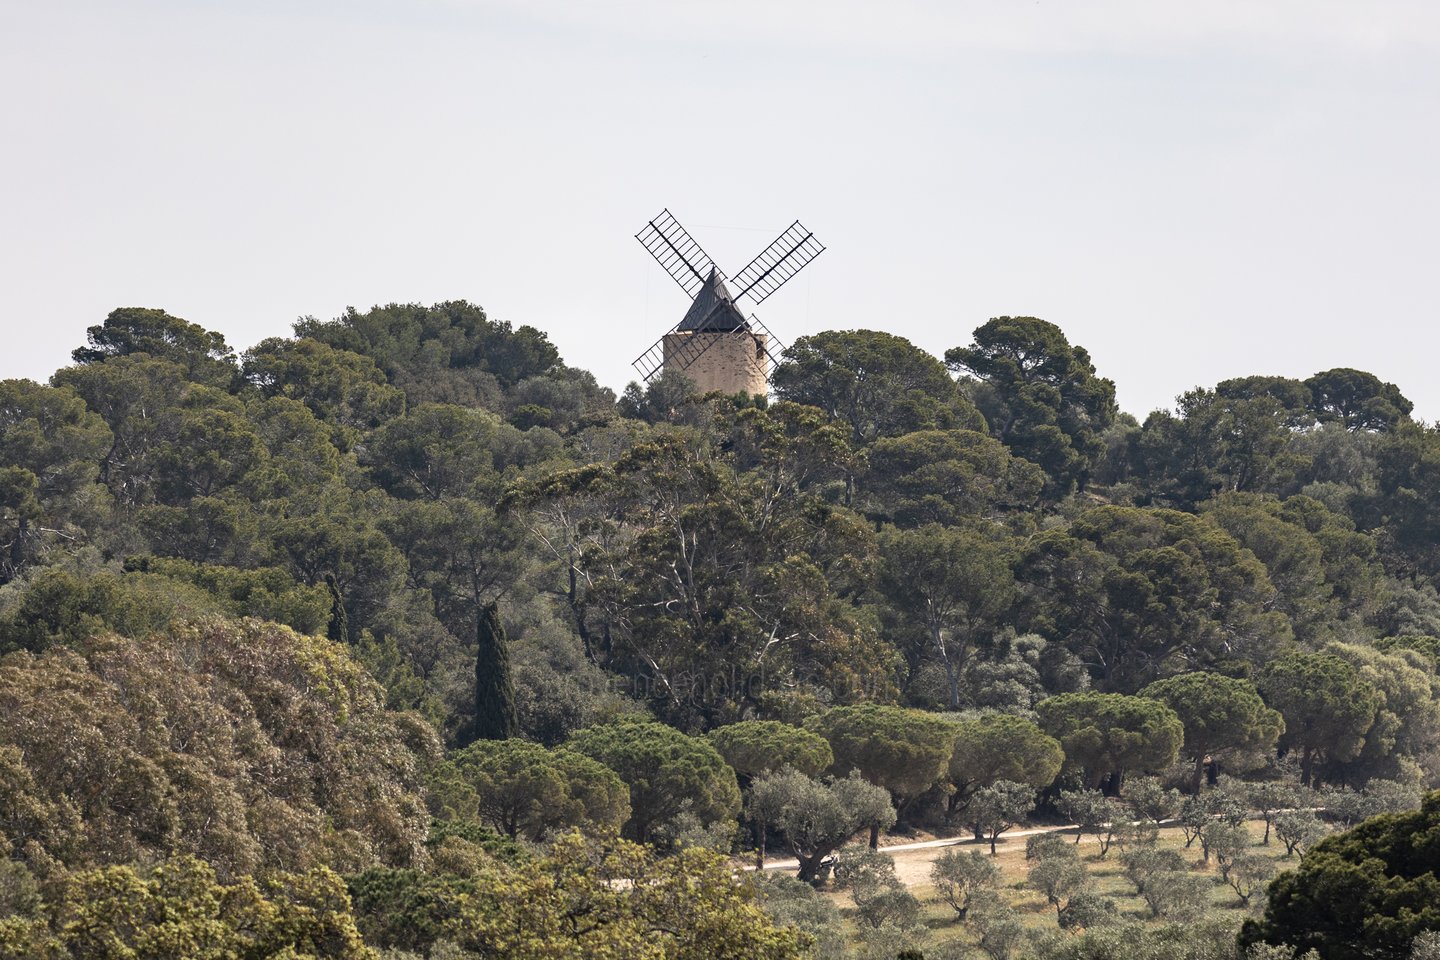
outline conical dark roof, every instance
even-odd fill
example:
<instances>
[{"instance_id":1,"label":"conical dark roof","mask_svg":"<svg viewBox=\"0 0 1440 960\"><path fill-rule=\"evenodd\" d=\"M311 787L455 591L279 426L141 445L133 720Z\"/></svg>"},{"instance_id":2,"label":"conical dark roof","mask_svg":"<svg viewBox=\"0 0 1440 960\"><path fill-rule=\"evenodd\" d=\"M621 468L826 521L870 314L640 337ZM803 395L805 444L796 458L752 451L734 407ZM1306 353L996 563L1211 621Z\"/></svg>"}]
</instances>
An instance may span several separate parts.
<instances>
[{"instance_id":1,"label":"conical dark roof","mask_svg":"<svg viewBox=\"0 0 1440 960\"><path fill-rule=\"evenodd\" d=\"M682 332L729 332L746 325L746 319L734 304L732 296L717 268L712 267L708 277L676 330Z\"/></svg>"}]
</instances>

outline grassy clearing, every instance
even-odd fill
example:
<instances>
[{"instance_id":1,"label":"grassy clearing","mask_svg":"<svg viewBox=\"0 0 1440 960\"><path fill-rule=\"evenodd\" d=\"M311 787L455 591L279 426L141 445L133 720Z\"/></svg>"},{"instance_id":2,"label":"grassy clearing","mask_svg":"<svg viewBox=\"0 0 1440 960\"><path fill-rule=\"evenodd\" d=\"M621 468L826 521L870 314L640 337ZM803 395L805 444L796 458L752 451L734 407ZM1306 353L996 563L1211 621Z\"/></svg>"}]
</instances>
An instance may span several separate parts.
<instances>
[{"instance_id":1,"label":"grassy clearing","mask_svg":"<svg viewBox=\"0 0 1440 960\"><path fill-rule=\"evenodd\" d=\"M971 931L956 919L954 910L940 900L930 879L930 864L949 849L988 851L987 845L964 842L952 846L893 852L897 875L922 903L920 923L926 932L925 943L929 948L953 942L973 947L976 939ZM1041 935L1059 930L1055 910L1028 882L1029 863L1025 858L1025 838L1018 837L1001 842L994 861L1001 871L999 889L1006 902L1016 910L1029 933ZM1093 837L1086 836L1077 847L1095 892L1114 900L1120 920L1149 923L1154 921L1149 907L1125 875L1120 846L1113 846L1103 858ZM1233 889L1224 883L1214 858L1205 864L1198 839L1187 847L1180 827L1162 828L1156 846L1176 850L1185 859L1189 872L1213 878L1209 894L1209 915L1232 918L1236 926L1259 905L1260 897L1253 897L1250 907L1243 904ZM1253 842L1250 852L1273 859L1278 870L1285 870L1298 863L1298 858L1284 858L1284 847L1273 840L1268 846L1259 845L1265 829L1262 821L1245 824ZM848 893L829 890L828 894L841 910L848 940L857 944L862 940L855 907ZM1062 834L1073 839L1073 830Z\"/></svg>"}]
</instances>

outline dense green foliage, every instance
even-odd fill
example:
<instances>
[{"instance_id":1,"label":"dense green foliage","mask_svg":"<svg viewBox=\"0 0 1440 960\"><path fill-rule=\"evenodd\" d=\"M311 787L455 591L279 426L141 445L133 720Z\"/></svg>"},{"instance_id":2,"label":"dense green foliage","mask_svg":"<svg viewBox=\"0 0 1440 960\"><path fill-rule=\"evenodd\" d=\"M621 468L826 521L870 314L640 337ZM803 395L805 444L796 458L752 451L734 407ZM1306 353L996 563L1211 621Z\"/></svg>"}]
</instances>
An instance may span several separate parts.
<instances>
[{"instance_id":1,"label":"dense green foliage","mask_svg":"<svg viewBox=\"0 0 1440 960\"><path fill-rule=\"evenodd\" d=\"M1263 919L1246 925L1241 942L1263 941L1317 949L1325 960L1358 960L1363 957L1404 959L1409 956L1412 942L1422 931L1440 929L1440 792L1428 797L1419 811L1375 817L1343 834L1320 841L1307 854L1296 871L1283 874L1274 882Z\"/></svg>"},{"instance_id":2,"label":"dense green foliage","mask_svg":"<svg viewBox=\"0 0 1440 960\"><path fill-rule=\"evenodd\" d=\"M101 634L77 647L12 655L0 661L0 834L9 853L37 870L141 862L175 853L198 857L227 878L271 867L299 871L321 863L344 871L380 862L402 866L423 862L427 817L421 791L423 765L440 754L438 737L423 721L384 709L383 692L339 646L260 621L201 620L142 641Z\"/></svg>"},{"instance_id":3,"label":"dense green foliage","mask_svg":"<svg viewBox=\"0 0 1440 960\"><path fill-rule=\"evenodd\" d=\"M1064 797L1086 799L1086 824L1133 813L1142 824L1089 831L1130 855L1189 792L1182 823L1242 901L1257 896L1265 873L1227 833L1243 800L1305 865L1331 842L1298 787L1316 787L1337 823L1404 806L1440 779L1440 431L1415 421L1401 390L1366 372L1337 367L1304 380L1258 375L1193 389L1140 423L1115 409L1114 386L1056 325L1032 317L996 317L940 359L880 331L825 331L797 339L774 372L775 398L700 396L674 373L616 395L565 362L544 334L459 301L353 309L236 353L220 334L153 308L114 310L48 383L0 381L0 840L23 897L0 882L0 933L39 956L104 955L65 925L74 911L146 932L173 908L212 928L216 955L364 956L372 946L438 956L713 955L728 938L757 956L793 956L801 940L771 928L699 847L738 854L786 848L814 881L844 842L893 827L995 833ZM970 862L945 875L980 950L1019 953L1019 924ZM880 882L855 901L875 953L913 940L913 896ZM1056 919L1069 930L1118 924L1105 900L1053 863ZM1143 895L1157 919L1179 919L1197 903L1194 878L1165 866ZM331 941L290 943L271 928L309 895L325 898ZM595 942L559 930L575 898L607 902ZM764 902L813 932L832 913L775 888ZM1088 929L1045 955L1110 950L1109 934ZM655 923L693 927L638 952L634 932ZM655 903L609 882L655 875ZM504 941L496 924L533 925L535 942ZM500 904L516 889L538 896L534 914ZM349 876L356 908L343 901L327 868ZM692 902L679 893L687 870L705 890ZM119 941L116 956L171 948Z\"/></svg>"}]
</instances>

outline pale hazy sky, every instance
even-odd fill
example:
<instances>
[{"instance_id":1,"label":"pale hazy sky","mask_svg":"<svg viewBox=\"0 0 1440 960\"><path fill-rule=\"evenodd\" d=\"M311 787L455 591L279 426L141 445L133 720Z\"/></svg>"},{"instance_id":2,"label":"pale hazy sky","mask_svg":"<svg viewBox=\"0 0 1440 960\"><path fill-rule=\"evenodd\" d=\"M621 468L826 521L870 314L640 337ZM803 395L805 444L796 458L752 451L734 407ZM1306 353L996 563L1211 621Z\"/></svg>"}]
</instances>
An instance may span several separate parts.
<instances>
[{"instance_id":1,"label":"pale hazy sky","mask_svg":"<svg viewBox=\"0 0 1440 960\"><path fill-rule=\"evenodd\" d=\"M683 314L687 300L632 238L646 220L668 206L731 273L798 216L830 249L757 312L783 340L828 328L884 328L940 355L992 315L1037 315L1059 324L1118 385L1122 408L1141 416L1188 388L1251 372L1303 376L1334 366L1358 366L1399 384L1427 420L1440 418L1435 299L1440 208L1440 3L1396 0L1093 0L968 0L652 2L632 0L394 0L217 2L0 0L0 375L45 378L114 306L157 306L222 333L238 348L286 332L299 315L334 317L348 305L469 298L494 317L547 330L566 358L617 389L634 376L628 363Z\"/></svg>"}]
</instances>

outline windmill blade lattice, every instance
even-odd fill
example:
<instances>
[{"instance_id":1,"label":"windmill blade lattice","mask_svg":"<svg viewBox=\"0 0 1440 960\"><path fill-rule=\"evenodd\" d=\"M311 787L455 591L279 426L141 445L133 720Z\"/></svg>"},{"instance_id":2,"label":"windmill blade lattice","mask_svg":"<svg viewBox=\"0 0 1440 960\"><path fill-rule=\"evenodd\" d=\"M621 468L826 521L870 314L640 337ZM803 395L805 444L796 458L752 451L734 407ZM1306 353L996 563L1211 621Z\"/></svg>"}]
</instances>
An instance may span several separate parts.
<instances>
[{"instance_id":1,"label":"windmill blade lattice","mask_svg":"<svg viewBox=\"0 0 1440 960\"><path fill-rule=\"evenodd\" d=\"M690 297L694 298L703 286L708 275L715 266L713 261L666 208L635 236Z\"/></svg>"},{"instance_id":2,"label":"windmill blade lattice","mask_svg":"<svg viewBox=\"0 0 1440 960\"><path fill-rule=\"evenodd\" d=\"M635 236L693 301L686 315L633 363L646 383L668 369L688 374L701 392L744 393L759 396L767 392L770 367L778 363L784 347L753 314L747 318L735 305L744 296L757 304L768 298L826 248L797 220L769 245L733 281L735 293L715 263L666 208Z\"/></svg>"},{"instance_id":3,"label":"windmill blade lattice","mask_svg":"<svg viewBox=\"0 0 1440 960\"><path fill-rule=\"evenodd\" d=\"M757 305L766 299L822 252L826 248L797 220L764 250L731 281L737 299L748 295Z\"/></svg>"}]
</instances>

